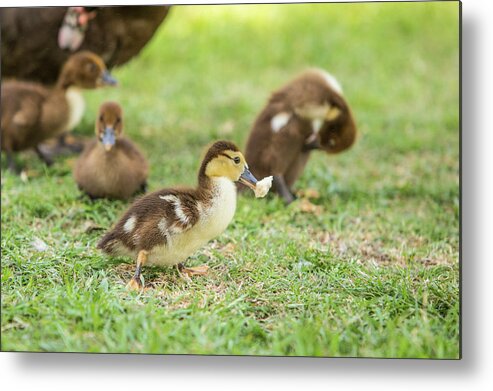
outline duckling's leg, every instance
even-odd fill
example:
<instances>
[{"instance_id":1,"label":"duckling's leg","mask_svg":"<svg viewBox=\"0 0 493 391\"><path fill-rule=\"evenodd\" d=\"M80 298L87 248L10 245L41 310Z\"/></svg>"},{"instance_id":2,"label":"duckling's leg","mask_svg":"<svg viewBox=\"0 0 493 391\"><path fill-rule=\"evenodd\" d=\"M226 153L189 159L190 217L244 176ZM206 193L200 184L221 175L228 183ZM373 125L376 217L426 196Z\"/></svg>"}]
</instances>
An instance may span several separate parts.
<instances>
[{"instance_id":1,"label":"duckling's leg","mask_svg":"<svg viewBox=\"0 0 493 391\"><path fill-rule=\"evenodd\" d=\"M138 192L144 194L147 192L148 186L147 181L145 181L141 186Z\"/></svg>"},{"instance_id":2,"label":"duckling's leg","mask_svg":"<svg viewBox=\"0 0 493 391\"><path fill-rule=\"evenodd\" d=\"M286 204L289 204L295 200L295 197L289 189L287 185L283 176L281 175L274 175L273 178L273 183L275 191L281 196Z\"/></svg>"},{"instance_id":3,"label":"duckling's leg","mask_svg":"<svg viewBox=\"0 0 493 391\"><path fill-rule=\"evenodd\" d=\"M39 145L35 147L35 150L38 156L47 166L51 166L54 162L52 158L41 150L39 146Z\"/></svg>"},{"instance_id":4,"label":"duckling's leg","mask_svg":"<svg viewBox=\"0 0 493 391\"><path fill-rule=\"evenodd\" d=\"M188 276L197 275L206 275L209 268L207 265L203 265L195 267L186 268L182 262L177 265L179 272L187 274Z\"/></svg>"},{"instance_id":5,"label":"duckling's leg","mask_svg":"<svg viewBox=\"0 0 493 391\"><path fill-rule=\"evenodd\" d=\"M134 275L127 285L128 290L138 290L142 289L141 274L142 266L146 263L148 254L148 251L144 250L140 250L138 254L137 261L137 265L136 270Z\"/></svg>"},{"instance_id":6,"label":"duckling's leg","mask_svg":"<svg viewBox=\"0 0 493 391\"><path fill-rule=\"evenodd\" d=\"M21 171L17 165L15 161L13 152L10 150L6 150L6 156L7 160L8 168L13 174L18 175L19 175Z\"/></svg>"}]
</instances>

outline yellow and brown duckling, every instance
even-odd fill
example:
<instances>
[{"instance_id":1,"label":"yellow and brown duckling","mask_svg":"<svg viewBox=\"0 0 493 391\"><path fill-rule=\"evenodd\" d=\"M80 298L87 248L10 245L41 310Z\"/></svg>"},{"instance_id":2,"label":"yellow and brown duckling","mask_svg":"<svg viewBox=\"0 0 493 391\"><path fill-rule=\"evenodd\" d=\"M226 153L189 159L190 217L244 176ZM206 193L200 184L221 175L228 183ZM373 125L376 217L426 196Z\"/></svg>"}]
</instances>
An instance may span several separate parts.
<instances>
[{"instance_id":1,"label":"yellow and brown duckling","mask_svg":"<svg viewBox=\"0 0 493 391\"><path fill-rule=\"evenodd\" d=\"M294 200L293 186L303 171L312 150L321 149L329 153L338 153L348 148L354 143L356 136L356 126L350 109L342 94L341 86L333 76L322 70L312 69L304 72L287 84L273 93L270 99L255 121L248 139L245 155L250 164L252 173L257 176L273 175L274 190L288 204Z\"/></svg>"},{"instance_id":2,"label":"yellow and brown duckling","mask_svg":"<svg viewBox=\"0 0 493 391\"><path fill-rule=\"evenodd\" d=\"M52 163L51 159L39 149L39 144L43 141L72 129L80 122L84 111L84 101L81 93L81 89L92 89L108 85L115 85L116 81L109 73L100 57L90 52L80 52L71 56L64 65L58 78L56 85L51 89L37 83L17 81L13 80L2 83L1 92L1 149L6 152L9 168L13 171L18 171L13 157L14 152L34 148L41 159L48 164Z\"/></svg>"},{"instance_id":3,"label":"yellow and brown duckling","mask_svg":"<svg viewBox=\"0 0 493 391\"><path fill-rule=\"evenodd\" d=\"M74 178L79 188L92 198L128 199L137 192L145 192L148 173L148 164L145 158L136 146L128 139L122 136L123 130L123 114L121 106L115 102L105 102L100 107L95 126L96 139L92 140L85 148L74 168Z\"/></svg>"},{"instance_id":4,"label":"yellow and brown duckling","mask_svg":"<svg viewBox=\"0 0 493 391\"><path fill-rule=\"evenodd\" d=\"M233 143L226 141L217 141L209 148L199 169L197 188L169 188L156 191L136 200L112 230L107 233L98 244L98 248L110 255L119 256L130 256L136 258L137 265L135 273L128 286L132 289L142 288L141 277L141 269L146 264L169 265L178 265L180 270L190 274L202 274L206 272L207 267L185 268L182 263L190 256L209 241L222 233L231 221L235 213L237 196L235 182L239 181L256 191L257 180L250 172L244 156Z\"/></svg>"}]
</instances>

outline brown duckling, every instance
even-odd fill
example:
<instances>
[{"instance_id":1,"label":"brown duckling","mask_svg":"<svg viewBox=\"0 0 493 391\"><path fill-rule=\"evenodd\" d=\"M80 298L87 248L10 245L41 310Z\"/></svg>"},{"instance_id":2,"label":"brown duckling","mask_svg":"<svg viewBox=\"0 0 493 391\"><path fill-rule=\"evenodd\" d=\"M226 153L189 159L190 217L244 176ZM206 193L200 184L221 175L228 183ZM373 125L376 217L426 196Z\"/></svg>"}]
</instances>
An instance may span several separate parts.
<instances>
[{"instance_id":1,"label":"brown duckling","mask_svg":"<svg viewBox=\"0 0 493 391\"><path fill-rule=\"evenodd\" d=\"M37 83L17 81L13 80L2 83L1 92L1 149L6 152L9 168L13 171L17 171L13 157L13 152L34 148L40 158L48 164L52 163L51 159L39 149L39 145L42 141L58 135L67 130L72 130L81 120L84 109L84 102L80 90L85 89L92 89L108 85L115 85L116 81L109 73L100 57L90 52L80 52L71 56L63 67L56 84L53 88L47 88Z\"/></svg>"},{"instance_id":2,"label":"brown duckling","mask_svg":"<svg viewBox=\"0 0 493 391\"><path fill-rule=\"evenodd\" d=\"M284 200L288 204L295 199L292 189L294 184L301 174L308 160L311 150L322 149L329 153L338 153L348 148L355 142L356 128L351 110L342 95L341 86L333 76L322 70L312 69L304 72L287 84L273 93L266 106L258 116L252 128L247 143L245 155L251 166L252 173L259 177L274 175L274 189Z\"/></svg>"},{"instance_id":3,"label":"brown duckling","mask_svg":"<svg viewBox=\"0 0 493 391\"><path fill-rule=\"evenodd\" d=\"M100 107L95 126L96 139L92 140L85 148L74 168L74 177L79 188L93 198L127 199L139 191L145 191L148 174L148 163L137 147L128 139L122 136L123 130L123 114L121 106L115 102L105 102Z\"/></svg>"},{"instance_id":4,"label":"brown duckling","mask_svg":"<svg viewBox=\"0 0 493 391\"><path fill-rule=\"evenodd\" d=\"M111 231L106 234L98 244L98 248L113 256L130 256L136 258L137 266L135 274L129 283L129 288L134 289L142 288L141 269L144 264L170 265L179 265L179 269L190 274L204 274L207 267L184 268L182 262L213 238L221 234L226 228L234 216L237 196L235 182L240 181L255 190L257 180L250 172L244 157L233 143L226 141L217 141L209 148L201 164L198 175L198 186L194 188L169 188L156 191L136 200Z\"/></svg>"}]
</instances>

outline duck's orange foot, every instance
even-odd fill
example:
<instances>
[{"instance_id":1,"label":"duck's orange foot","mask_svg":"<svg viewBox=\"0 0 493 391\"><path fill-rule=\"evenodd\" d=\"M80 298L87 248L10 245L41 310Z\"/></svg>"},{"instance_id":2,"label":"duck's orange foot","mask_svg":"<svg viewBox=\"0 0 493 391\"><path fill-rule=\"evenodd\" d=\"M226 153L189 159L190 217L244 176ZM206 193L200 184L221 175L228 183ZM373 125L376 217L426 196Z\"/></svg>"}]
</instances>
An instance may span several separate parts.
<instances>
[{"instance_id":1,"label":"duck's orange foot","mask_svg":"<svg viewBox=\"0 0 493 391\"><path fill-rule=\"evenodd\" d=\"M142 282L134 277L135 278L132 278L126 286L127 289L131 291L138 291L142 290L143 286L142 287Z\"/></svg>"},{"instance_id":2,"label":"duck's orange foot","mask_svg":"<svg viewBox=\"0 0 493 391\"><path fill-rule=\"evenodd\" d=\"M180 264L178 267L179 271L188 275L188 276L199 275L204 275L208 273L209 267L206 265L202 265L200 266L187 268Z\"/></svg>"}]
</instances>

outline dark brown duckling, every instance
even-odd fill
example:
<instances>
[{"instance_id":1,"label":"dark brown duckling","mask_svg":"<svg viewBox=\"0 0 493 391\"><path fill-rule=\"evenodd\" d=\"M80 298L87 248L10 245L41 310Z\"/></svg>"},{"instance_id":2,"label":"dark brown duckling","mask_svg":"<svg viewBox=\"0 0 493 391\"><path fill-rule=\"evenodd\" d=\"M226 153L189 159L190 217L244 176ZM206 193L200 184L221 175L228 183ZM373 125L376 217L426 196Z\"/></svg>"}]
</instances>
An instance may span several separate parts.
<instances>
[{"instance_id":1,"label":"dark brown duckling","mask_svg":"<svg viewBox=\"0 0 493 391\"><path fill-rule=\"evenodd\" d=\"M218 141L211 146L203 159L198 176L198 186L194 188L169 188L156 191L135 201L112 230L107 233L98 244L98 248L113 256L130 256L137 259L137 268L134 276L129 284L130 289L142 288L140 273L144 264L177 265L184 271L190 274L204 274L206 267L184 269L181 264L201 247L224 231L234 216L237 196L235 182L240 181L255 190L257 181L250 172L242 154L233 143L225 141Z\"/></svg>"},{"instance_id":2,"label":"dark brown duckling","mask_svg":"<svg viewBox=\"0 0 493 391\"><path fill-rule=\"evenodd\" d=\"M18 171L13 158L13 152L34 148L41 159L48 164L53 163L38 147L41 142L58 135L67 130L72 130L81 120L84 109L84 101L81 94L81 89L92 89L108 85L113 85L117 82L109 73L100 57L90 52L80 52L70 57L63 67L55 87L47 88L37 83L14 81L7 81L1 84L1 149L6 152L9 168L13 171Z\"/></svg>"},{"instance_id":3,"label":"dark brown duckling","mask_svg":"<svg viewBox=\"0 0 493 391\"><path fill-rule=\"evenodd\" d=\"M258 116L253 126L247 143L245 156L250 163L252 173L258 177L273 175L273 189L288 204L294 201L293 186L303 171L312 150L321 149L329 153L338 153L348 148L354 143L356 136L356 128L352 113L342 94L342 89L335 78L323 70L313 69L304 72L286 85L273 93L266 106Z\"/></svg>"},{"instance_id":4,"label":"dark brown duckling","mask_svg":"<svg viewBox=\"0 0 493 391\"><path fill-rule=\"evenodd\" d=\"M137 192L145 191L148 174L148 164L145 158L136 146L128 139L122 136L123 130L123 114L121 106L115 102L105 102L100 106L99 113L95 126L96 139L92 140L85 148L74 168L74 177L78 187L92 198L128 199Z\"/></svg>"}]
</instances>

